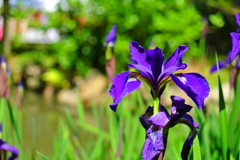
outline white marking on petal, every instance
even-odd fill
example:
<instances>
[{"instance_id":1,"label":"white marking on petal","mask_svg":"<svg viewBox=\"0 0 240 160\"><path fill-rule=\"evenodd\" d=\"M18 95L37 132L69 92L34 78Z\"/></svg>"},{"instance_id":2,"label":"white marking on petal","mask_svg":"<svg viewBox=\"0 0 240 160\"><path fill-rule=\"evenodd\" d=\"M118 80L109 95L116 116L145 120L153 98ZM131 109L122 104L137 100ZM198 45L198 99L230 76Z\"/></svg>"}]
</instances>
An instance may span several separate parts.
<instances>
[{"instance_id":1,"label":"white marking on petal","mask_svg":"<svg viewBox=\"0 0 240 160\"><path fill-rule=\"evenodd\" d=\"M185 77L178 77L179 80L184 84L186 84L187 80Z\"/></svg>"},{"instance_id":2,"label":"white marking on petal","mask_svg":"<svg viewBox=\"0 0 240 160\"><path fill-rule=\"evenodd\" d=\"M135 78L130 78L127 80L127 84L129 82L137 81L137 79Z\"/></svg>"}]
</instances>

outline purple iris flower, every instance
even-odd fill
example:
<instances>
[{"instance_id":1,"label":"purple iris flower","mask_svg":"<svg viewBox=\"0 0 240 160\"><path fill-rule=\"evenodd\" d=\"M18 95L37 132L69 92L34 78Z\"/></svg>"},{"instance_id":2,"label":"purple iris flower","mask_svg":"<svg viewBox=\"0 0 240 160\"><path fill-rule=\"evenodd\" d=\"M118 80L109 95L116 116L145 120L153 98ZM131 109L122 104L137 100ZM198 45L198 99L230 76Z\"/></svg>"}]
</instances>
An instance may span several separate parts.
<instances>
[{"instance_id":1,"label":"purple iris flower","mask_svg":"<svg viewBox=\"0 0 240 160\"><path fill-rule=\"evenodd\" d=\"M232 50L229 52L227 57L225 61L219 61L218 63L219 69L221 69L225 68L229 66L231 66L232 63L237 56L240 52L240 28L238 30L237 28L237 33L234 32L230 33L230 34L232 41ZM236 22L238 25L240 27L240 13L239 13L234 17L236 18ZM215 65L217 64L213 65L211 69L210 68L210 73L213 73L217 71L217 65ZM235 67L238 69L240 68L240 60L238 56L237 62Z\"/></svg>"},{"instance_id":2,"label":"purple iris flower","mask_svg":"<svg viewBox=\"0 0 240 160\"><path fill-rule=\"evenodd\" d=\"M106 71L108 78L109 83L112 83L112 80L114 76L115 68L115 63L116 63L114 50L113 48L115 44L116 40L116 33L117 25L113 25L112 29L111 30L107 36L106 39L105 47L106 45L106 51L105 55L106 57L106 66L105 64Z\"/></svg>"},{"instance_id":3,"label":"purple iris flower","mask_svg":"<svg viewBox=\"0 0 240 160\"><path fill-rule=\"evenodd\" d=\"M175 96L171 96L172 103L171 112L171 116L167 111L164 106L160 106L161 110L162 111L155 114L151 116L151 117L146 120L146 116L145 114L140 117L140 121L149 121L153 124L150 127L149 125L147 131L147 135L142 151L142 158L145 160L151 160L156 157L160 156L161 152L163 155L166 148L167 136L169 128L173 128L176 124L181 123L186 124L190 129L190 133L185 142L182 149L181 156L183 160L187 160L187 158L195 137L197 133L198 126L199 124L193 120L193 118L189 115L185 113L189 112L191 110L192 106L185 104L185 99ZM148 122L143 123L147 125Z\"/></svg>"},{"instance_id":4,"label":"purple iris flower","mask_svg":"<svg viewBox=\"0 0 240 160\"><path fill-rule=\"evenodd\" d=\"M12 153L10 157L8 157L8 160L13 160L18 157L18 149L11 145L6 144L6 142L1 139L2 128L2 124L0 122L0 158L1 156L1 152L4 151L10 151Z\"/></svg>"},{"instance_id":5,"label":"purple iris flower","mask_svg":"<svg viewBox=\"0 0 240 160\"><path fill-rule=\"evenodd\" d=\"M225 61L219 61L218 63L219 69L221 69L225 68L229 66L231 66L232 63L237 56L240 52L240 28L237 31L237 33L232 32L231 34L230 32L230 35L232 39L232 50L229 52L227 57ZM217 71L217 64L216 64L212 66L210 70L210 73L213 73ZM236 17L236 22L238 25L240 27L240 13L236 14L235 19ZM240 60L238 56L237 62L235 67L238 69L240 69Z\"/></svg>"},{"instance_id":6,"label":"purple iris flower","mask_svg":"<svg viewBox=\"0 0 240 160\"><path fill-rule=\"evenodd\" d=\"M111 30L108 35L107 34L105 46L110 45L112 47L113 47L116 41L116 35L117 25L113 25L112 29Z\"/></svg>"},{"instance_id":7,"label":"purple iris flower","mask_svg":"<svg viewBox=\"0 0 240 160\"><path fill-rule=\"evenodd\" d=\"M0 140L0 152L3 151L10 151L12 153L10 157L8 157L8 160L13 160L18 157L18 149L11 145L6 144L6 142L4 142L1 138Z\"/></svg>"},{"instance_id":8,"label":"purple iris flower","mask_svg":"<svg viewBox=\"0 0 240 160\"><path fill-rule=\"evenodd\" d=\"M204 104L204 100L208 95L210 90L209 85L205 78L201 75L197 73L183 73L171 74L174 72L179 70L183 70L187 68L187 64L182 62L182 58L184 54L189 48L185 45L180 45L170 57L164 62L164 55L161 50L161 49L157 47L154 49L147 50L142 47L138 42L132 41L130 44L130 54L131 64L128 64L129 67L135 69L139 71L139 73L130 71L120 73L113 78L113 83L110 88L109 93L113 98L113 102L110 106L113 111L116 111L117 106L126 95L140 87L141 83L141 80L145 81L149 85L153 99L160 99L160 98L165 87L168 82L172 81L186 93L195 103L199 109L203 109Z\"/></svg>"},{"instance_id":9,"label":"purple iris flower","mask_svg":"<svg viewBox=\"0 0 240 160\"><path fill-rule=\"evenodd\" d=\"M217 64L213 65L210 69L210 73L213 73L217 71L217 66L219 67L219 71L220 70L224 68L230 68L230 88L234 88L235 91L236 87L236 79L237 79L240 67L240 58L238 55L240 52L240 28L237 31L237 33L233 33L235 32L230 33L232 40L232 49L228 54L227 59L226 57L225 61L218 61ZM240 27L240 13L239 13L234 17L236 18L236 22L238 25ZM237 56L236 64L234 65L232 64L234 60Z\"/></svg>"}]
</instances>

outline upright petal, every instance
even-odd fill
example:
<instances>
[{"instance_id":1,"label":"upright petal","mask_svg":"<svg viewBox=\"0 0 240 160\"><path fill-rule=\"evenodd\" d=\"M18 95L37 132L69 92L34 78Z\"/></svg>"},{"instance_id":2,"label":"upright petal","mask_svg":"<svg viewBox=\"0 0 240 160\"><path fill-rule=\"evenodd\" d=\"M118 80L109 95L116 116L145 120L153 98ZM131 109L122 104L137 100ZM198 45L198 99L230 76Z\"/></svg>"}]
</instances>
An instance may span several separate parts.
<instances>
[{"instance_id":1,"label":"upright petal","mask_svg":"<svg viewBox=\"0 0 240 160\"><path fill-rule=\"evenodd\" d=\"M139 70L142 75L146 77L151 81L153 80L152 73L150 69L145 67L145 66L137 64L128 64L128 67L133 68Z\"/></svg>"},{"instance_id":2,"label":"upright petal","mask_svg":"<svg viewBox=\"0 0 240 160\"><path fill-rule=\"evenodd\" d=\"M112 47L113 47L116 41L116 33L117 25L113 25L112 29L111 30L107 36L106 38L106 42L105 45L111 44L109 45Z\"/></svg>"},{"instance_id":3,"label":"upright petal","mask_svg":"<svg viewBox=\"0 0 240 160\"><path fill-rule=\"evenodd\" d=\"M160 48L156 47L155 49L151 49L146 52L146 60L147 62L150 66L152 73L152 74L156 81L157 81L159 76L162 72L163 69L164 55L161 50Z\"/></svg>"},{"instance_id":4,"label":"upright petal","mask_svg":"<svg viewBox=\"0 0 240 160\"><path fill-rule=\"evenodd\" d=\"M187 68L187 64L186 63L182 63L182 64L178 66L174 66L170 67L163 71L159 77L158 78L158 83L160 81L167 76L172 73L179 70L183 70Z\"/></svg>"},{"instance_id":5,"label":"upright petal","mask_svg":"<svg viewBox=\"0 0 240 160\"><path fill-rule=\"evenodd\" d=\"M113 111L117 111L116 110L118 103L120 103L123 97L140 87L141 83L142 82L138 80L135 75L131 74L131 72L122 72L114 77L113 82L109 91L110 96L112 96L113 100L113 104L110 105L110 106Z\"/></svg>"},{"instance_id":6,"label":"upright petal","mask_svg":"<svg viewBox=\"0 0 240 160\"><path fill-rule=\"evenodd\" d=\"M236 57L239 53L240 51L240 35L239 33L235 33L234 32L230 33L232 40L232 47L231 54L229 56L230 61L232 62Z\"/></svg>"},{"instance_id":7,"label":"upright petal","mask_svg":"<svg viewBox=\"0 0 240 160\"><path fill-rule=\"evenodd\" d=\"M180 74L174 75L172 74L170 75L175 84L179 86L195 103L200 110L203 109L204 105L204 101L205 99L209 94L210 90L209 85L206 79L201 75L197 73L187 73L185 74Z\"/></svg>"},{"instance_id":8,"label":"upright petal","mask_svg":"<svg viewBox=\"0 0 240 160\"><path fill-rule=\"evenodd\" d=\"M182 63L182 58L184 54L188 49L188 46L184 45L180 45L175 51L167 60L164 67L165 70L169 68L169 67L176 66L180 66Z\"/></svg>"},{"instance_id":9,"label":"upright petal","mask_svg":"<svg viewBox=\"0 0 240 160\"><path fill-rule=\"evenodd\" d=\"M238 25L239 27L240 25L240 13L237 13L235 17L236 18L236 22Z\"/></svg>"},{"instance_id":10,"label":"upright petal","mask_svg":"<svg viewBox=\"0 0 240 160\"><path fill-rule=\"evenodd\" d=\"M227 67L227 64L225 62L219 61L218 62L219 70ZM213 73L217 71L217 64L215 64L211 67L210 72L211 73Z\"/></svg>"},{"instance_id":11,"label":"upright petal","mask_svg":"<svg viewBox=\"0 0 240 160\"><path fill-rule=\"evenodd\" d=\"M149 68L149 66L147 62L146 61L146 53L145 53L147 50L141 46L138 42L134 41L133 40L130 44L130 57L131 63L136 64L142 65L143 66L147 68Z\"/></svg>"},{"instance_id":12,"label":"upright petal","mask_svg":"<svg viewBox=\"0 0 240 160\"><path fill-rule=\"evenodd\" d=\"M182 113L184 114L188 112L192 109L192 106L185 104L185 99L181 97L175 96L171 96L172 103L171 110L172 114L178 114L176 113L182 114Z\"/></svg>"}]
</instances>

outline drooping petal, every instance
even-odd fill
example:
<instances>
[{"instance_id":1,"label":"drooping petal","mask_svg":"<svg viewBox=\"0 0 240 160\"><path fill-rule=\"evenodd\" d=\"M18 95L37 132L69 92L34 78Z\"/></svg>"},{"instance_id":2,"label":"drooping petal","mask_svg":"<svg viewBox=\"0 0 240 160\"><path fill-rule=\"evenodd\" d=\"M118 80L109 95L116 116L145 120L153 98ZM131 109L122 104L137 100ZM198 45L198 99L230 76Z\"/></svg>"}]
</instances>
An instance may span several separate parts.
<instances>
[{"instance_id":1,"label":"drooping petal","mask_svg":"<svg viewBox=\"0 0 240 160\"><path fill-rule=\"evenodd\" d=\"M143 160L151 160L156 156L160 154L164 149L163 134L163 128L158 128L160 127L154 126L152 125L147 131L147 137L144 144L142 151L142 156Z\"/></svg>"},{"instance_id":2,"label":"drooping petal","mask_svg":"<svg viewBox=\"0 0 240 160\"><path fill-rule=\"evenodd\" d=\"M155 49L151 49L146 52L146 60L147 62L150 66L152 73L153 76L156 81L158 80L158 78L162 72L163 69L164 55L161 50L160 48L156 47Z\"/></svg>"},{"instance_id":3,"label":"drooping petal","mask_svg":"<svg viewBox=\"0 0 240 160\"><path fill-rule=\"evenodd\" d=\"M147 50L141 46L138 42L134 41L132 41L129 46L130 48L130 57L131 63L136 64L138 64L150 69L148 63L146 61L146 53L145 53Z\"/></svg>"},{"instance_id":4,"label":"drooping petal","mask_svg":"<svg viewBox=\"0 0 240 160\"><path fill-rule=\"evenodd\" d=\"M204 105L204 101L205 99L208 95L210 91L209 85L206 79L201 75L197 73L187 73L185 74L178 74L177 76L172 74L170 75L175 84L181 88L195 103L200 110L203 109Z\"/></svg>"},{"instance_id":5,"label":"drooping petal","mask_svg":"<svg viewBox=\"0 0 240 160\"><path fill-rule=\"evenodd\" d=\"M112 96L113 100L113 104L110 105L110 106L113 111L117 111L116 110L118 103L120 103L123 97L140 87L141 83L135 76L130 73L132 72L122 72L114 77L113 82L109 91L110 96Z\"/></svg>"},{"instance_id":6,"label":"drooping petal","mask_svg":"<svg viewBox=\"0 0 240 160\"><path fill-rule=\"evenodd\" d=\"M116 35L117 25L113 25L112 29L111 30L107 36L106 38L106 42L105 45L109 45L108 44L112 47L113 47L116 41Z\"/></svg>"},{"instance_id":7,"label":"drooping petal","mask_svg":"<svg viewBox=\"0 0 240 160\"><path fill-rule=\"evenodd\" d=\"M184 54L188 49L188 46L184 45L180 45L175 51L167 60L164 67L165 70L169 68L169 67L176 66L180 66L182 63L182 58Z\"/></svg>"},{"instance_id":8,"label":"drooping petal","mask_svg":"<svg viewBox=\"0 0 240 160\"><path fill-rule=\"evenodd\" d=\"M191 130L189 135L184 143L181 153L181 156L183 160L187 160L188 159L188 155L192 145L193 145L193 141L196 136L198 127L199 124L193 120L193 119L190 115L186 114L181 118L181 121L189 126Z\"/></svg>"},{"instance_id":9,"label":"drooping petal","mask_svg":"<svg viewBox=\"0 0 240 160\"><path fill-rule=\"evenodd\" d=\"M193 145L193 141L196 135L197 134L189 134L189 135L184 143L183 148L182 146L181 156L183 160L188 160L188 156L192 145Z\"/></svg>"},{"instance_id":10,"label":"drooping petal","mask_svg":"<svg viewBox=\"0 0 240 160\"><path fill-rule=\"evenodd\" d=\"M237 13L235 17L236 18L236 22L238 25L239 27L240 25L240 13Z\"/></svg>"},{"instance_id":11,"label":"drooping petal","mask_svg":"<svg viewBox=\"0 0 240 160\"><path fill-rule=\"evenodd\" d=\"M175 96L171 96L172 103L171 110L172 114L175 114L180 113L178 114L184 113L184 114L188 112L192 109L192 106L185 104L185 99L184 99L181 97Z\"/></svg>"},{"instance_id":12,"label":"drooping petal","mask_svg":"<svg viewBox=\"0 0 240 160\"><path fill-rule=\"evenodd\" d=\"M232 47L231 54L229 56L230 61L232 62L236 57L239 53L240 51L240 35L239 33L235 33L234 32L230 33L232 40Z\"/></svg>"},{"instance_id":13,"label":"drooping petal","mask_svg":"<svg viewBox=\"0 0 240 160\"><path fill-rule=\"evenodd\" d=\"M219 70L227 67L227 64L225 62L219 61L218 62ZM211 73L213 73L217 71L217 65L215 64L211 67L210 72Z\"/></svg>"},{"instance_id":14,"label":"drooping petal","mask_svg":"<svg viewBox=\"0 0 240 160\"><path fill-rule=\"evenodd\" d=\"M151 107L149 106L146 110L144 114L143 115L139 117L139 119L143 127L147 130L151 127L152 123L152 122L147 119L150 118L152 116L153 112L153 107Z\"/></svg>"}]
</instances>

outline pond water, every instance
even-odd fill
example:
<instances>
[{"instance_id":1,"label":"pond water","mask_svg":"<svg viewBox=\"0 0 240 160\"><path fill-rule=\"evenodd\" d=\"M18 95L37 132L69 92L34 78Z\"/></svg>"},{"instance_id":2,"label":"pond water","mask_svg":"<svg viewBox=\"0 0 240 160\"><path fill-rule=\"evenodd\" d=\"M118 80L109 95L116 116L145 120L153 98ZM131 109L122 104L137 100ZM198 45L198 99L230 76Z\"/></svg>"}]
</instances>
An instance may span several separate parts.
<instances>
[{"instance_id":1,"label":"pond water","mask_svg":"<svg viewBox=\"0 0 240 160\"><path fill-rule=\"evenodd\" d=\"M67 119L64 112L64 108L68 105L60 104L54 101L47 101L38 93L31 91L26 90L24 93L24 97L22 111L23 129L22 127L23 133L23 141L24 149L28 156L29 157L32 149L50 157L53 155L53 148L54 136L56 136L59 130L58 127L58 123L60 119ZM16 94L14 90L17 90L12 88L11 94L10 101L13 106L17 105L16 104ZM69 107L73 117L78 116L73 113L76 113L76 106ZM91 121L92 114L87 111L85 116L87 121ZM35 138L33 135L33 126L35 126ZM36 159L40 158L36 154L37 158Z\"/></svg>"}]
</instances>

